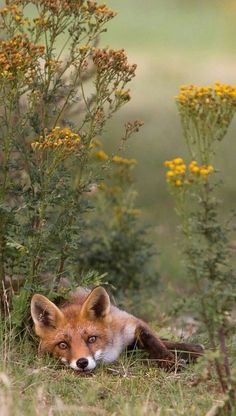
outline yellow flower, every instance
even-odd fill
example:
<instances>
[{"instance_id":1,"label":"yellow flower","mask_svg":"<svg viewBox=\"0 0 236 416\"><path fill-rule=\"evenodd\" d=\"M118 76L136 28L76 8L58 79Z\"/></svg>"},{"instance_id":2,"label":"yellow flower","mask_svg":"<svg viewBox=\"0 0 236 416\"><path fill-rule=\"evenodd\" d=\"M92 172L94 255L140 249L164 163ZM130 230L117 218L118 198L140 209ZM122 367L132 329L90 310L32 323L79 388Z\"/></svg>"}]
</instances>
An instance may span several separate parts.
<instances>
[{"instance_id":1,"label":"yellow flower","mask_svg":"<svg viewBox=\"0 0 236 416\"><path fill-rule=\"evenodd\" d=\"M213 87L209 86L203 86L191 85L181 86L179 94L175 98L179 104L181 109L188 108L190 107L194 109L199 113L201 107L217 108L223 103L221 102L235 105L236 89L236 85L222 84L217 81Z\"/></svg>"},{"instance_id":2,"label":"yellow flower","mask_svg":"<svg viewBox=\"0 0 236 416\"><path fill-rule=\"evenodd\" d=\"M197 166L197 161L196 160L192 160L189 165L190 166Z\"/></svg>"},{"instance_id":3,"label":"yellow flower","mask_svg":"<svg viewBox=\"0 0 236 416\"><path fill-rule=\"evenodd\" d=\"M68 128L64 128L61 130L62 134L66 135L70 135L71 134L71 130Z\"/></svg>"},{"instance_id":4,"label":"yellow flower","mask_svg":"<svg viewBox=\"0 0 236 416\"><path fill-rule=\"evenodd\" d=\"M29 72L34 71L38 67L39 63L38 59L43 56L44 50L44 46L36 45L33 43L31 43L26 35L19 34L7 40L0 43L0 75L7 73L8 74L7 78L11 81L19 79L18 74L24 75L26 82L28 78ZM21 19L21 15L17 17Z\"/></svg>"},{"instance_id":5,"label":"yellow flower","mask_svg":"<svg viewBox=\"0 0 236 416\"><path fill-rule=\"evenodd\" d=\"M185 164L183 159L179 157L172 160L168 160L164 162L164 165L169 169L166 174L166 178L177 186L179 186L183 185L183 181L186 174L186 164Z\"/></svg>"},{"instance_id":6,"label":"yellow flower","mask_svg":"<svg viewBox=\"0 0 236 416\"><path fill-rule=\"evenodd\" d=\"M209 173L212 173L214 171L214 167L212 165L208 165L208 167L207 168Z\"/></svg>"},{"instance_id":7,"label":"yellow flower","mask_svg":"<svg viewBox=\"0 0 236 416\"><path fill-rule=\"evenodd\" d=\"M191 173L199 173L200 169L198 166L194 165L189 165L189 169Z\"/></svg>"},{"instance_id":8,"label":"yellow flower","mask_svg":"<svg viewBox=\"0 0 236 416\"><path fill-rule=\"evenodd\" d=\"M15 21L17 22L21 22L22 21L22 17L18 15L15 16Z\"/></svg>"},{"instance_id":9,"label":"yellow flower","mask_svg":"<svg viewBox=\"0 0 236 416\"><path fill-rule=\"evenodd\" d=\"M166 175L168 178L176 176L174 175L176 174L172 171L168 171L166 174Z\"/></svg>"},{"instance_id":10,"label":"yellow flower","mask_svg":"<svg viewBox=\"0 0 236 416\"><path fill-rule=\"evenodd\" d=\"M54 149L61 148L64 152L69 153L73 152L74 150L78 149L78 146L81 147L81 141L80 136L76 133L72 132L69 128L61 128L58 126L53 128L51 133L47 134L47 130L44 131L44 134L39 137L38 140L32 143L31 146L33 150L40 149Z\"/></svg>"},{"instance_id":11,"label":"yellow flower","mask_svg":"<svg viewBox=\"0 0 236 416\"><path fill-rule=\"evenodd\" d=\"M179 179L178 178L175 182L175 186L178 187L182 186L183 184L183 182Z\"/></svg>"},{"instance_id":12,"label":"yellow flower","mask_svg":"<svg viewBox=\"0 0 236 416\"><path fill-rule=\"evenodd\" d=\"M6 7L0 10L1 15L2 14L8 13L9 9L10 8Z\"/></svg>"},{"instance_id":13,"label":"yellow flower","mask_svg":"<svg viewBox=\"0 0 236 416\"><path fill-rule=\"evenodd\" d=\"M184 164L180 164L182 165L177 165L175 169L175 172L178 173L182 174L185 173L186 169L186 165Z\"/></svg>"},{"instance_id":14,"label":"yellow flower","mask_svg":"<svg viewBox=\"0 0 236 416\"><path fill-rule=\"evenodd\" d=\"M95 154L100 160L105 161L109 159L109 156L102 150L100 150L95 153Z\"/></svg>"},{"instance_id":15,"label":"yellow flower","mask_svg":"<svg viewBox=\"0 0 236 416\"><path fill-rule=\"evenodd\" d=\"M172 164L178 165L183 164L183 159L178 157L179 158L175 158L172 162L174 163Z\"/></svg>"},{"instance_id":16,"label":"yellow flower","mask_svg":"<svg viewBox=\"0 0 236 416\"><path fill-rule=\"evenodd\" d=\"M121 156L116 155L112 157L112 161L115 163L123 165L132 166L137 164L137 160L133 159L129 159L121 157Z\"/></svg>"},{"instance_id":17,"label":"yellow flower","mask_svg":"<svg viewBox=\"0 0 236 416\"><path fill-rule=\"evenodd\" d=\"M164 161L164 165L169 169L166 174L167 181L174 185L174 186L179 187L189 184L193 184L199 181L200 176L201 176L207 179L209 174L214 171L214 167L211 165L206 166L204 165L198 165L197 160L193 160L188 164L188 169L182 158L174 158L176 159Z\"/></svg>"},{"instance_id":18,"label":"yellow flower","mask_svg":"<svg viewBox=\"0 0 236 416\"><path fill-rule=\"evenodd\" d=\"M112 161L116 163L120 163L121 162L123 158L117 155L116 155L112 157Z\"/></svg>"},{"instance_id":19,"label":"yellow flower","mask_svg":"<svg viewBox=\"0 0 236 416\"><path fill-rule=\"evenodd\" d=\"M207 168L204 167L200 168L200 172L199 170L200 175L207 176L208 174L209 173Z\"/></svg>"}]
</instances>

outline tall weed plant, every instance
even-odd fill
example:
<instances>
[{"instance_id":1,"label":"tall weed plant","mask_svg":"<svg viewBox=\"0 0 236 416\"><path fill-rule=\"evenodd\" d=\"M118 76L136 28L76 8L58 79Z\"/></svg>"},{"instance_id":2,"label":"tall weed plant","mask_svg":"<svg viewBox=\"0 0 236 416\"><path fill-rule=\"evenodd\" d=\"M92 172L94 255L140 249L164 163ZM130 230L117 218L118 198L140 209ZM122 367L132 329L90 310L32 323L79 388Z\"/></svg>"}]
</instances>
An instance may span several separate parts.
<instances>
[{"instance_id":1,"label":"tall weed plant","mask_svg":"<svg viewBox=\"0 0 236 416\"><path fill-rule=\"evenodd\" d=\"M166 175L170 191L175 198L177 212L181 220L181 226L183 237L185 255L187 259L188 272L194 288L194 299L190 299L191 307L194 303L194 311L198 312L208 334L210 350L207 356L214 365L220 386L223 392L228 395L225 411L235 409L235 385L234 364L229 351L230 338L233 329L230 324L230 317L235 306L236 295L235 291L236 283L235 272L232 268L228 237L231 226L228 221L223 222L219 214L218 188L223 185L218 170L214 163L214 158L220 143L225 136L236 110L236 86L227 85L216 82L214 86L199 86L191 85L182 87L176 99L183 129L184 136L190 155L190 161L185 161L180 157L164 162L167 169Z\"/></svg>"},{"instance_id":2,"label":"tall weed plant","mask_svg":"<svg viewBox=\"0 0 236 416\"><path fill-rule=\"evenodd\" d=\"M29 298L34 291L40 291L52 298L65 294L65 290L59 291L60 282L64 277L76 283L100 283L98 272L100 268L94 260L86 265L87 277L81 280L78 273L82 271L80 248L91 250L83 238L84 217L91 211L91 196L93 188L98 186L110 165L126 160L119 155L108 156L103 149L98 148L98 139L102 134L108 119L131 99L127 84L135 77L136 64L130 64L123 49L117 50L97 47L99 38L106 29L106 25L116 14L106 6L93 1L75 0L6 0L4 7L0 10L1 18L2 40L0 44L0 246L0 288L2 308L6 305L3 298L14 292L12 320L19 326L26 315ZM123 144L143 124L135 120L126 124ZM102 271L109 273L113 265L106 261ZM135 212L130 213L130 228L134 227ZM29 17L29 7L33 8L34 17ZM97 231L93 230L92 240L96 239ZM134 163L127 160L127 167ZM95 274L89 271L95 267ZM90 242L94 248L95 241ZM131 274L126 278L133 279ZM116 287L116 278L113 283Z\"/></svg>"}]
</instances>

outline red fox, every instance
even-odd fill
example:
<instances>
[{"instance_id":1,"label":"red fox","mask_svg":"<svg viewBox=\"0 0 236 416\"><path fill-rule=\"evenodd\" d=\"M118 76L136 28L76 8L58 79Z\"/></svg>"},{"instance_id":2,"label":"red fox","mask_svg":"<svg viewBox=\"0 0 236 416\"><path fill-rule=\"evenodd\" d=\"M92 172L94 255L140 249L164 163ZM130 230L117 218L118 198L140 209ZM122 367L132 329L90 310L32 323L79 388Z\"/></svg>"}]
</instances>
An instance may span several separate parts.
<instances>
[{"instance_id":1,"label":"red fox","mask_svg":"<svg viewBox=\"0 0 236 416\"><path fill-rule=\"evenodd\" d=\"M31 312L35 327L35 331L40 339L39 351L51 353L73 369L82 372L89 372L95 369L97 362L109 363L117 360L122 351L135 344L147 351L151 360L155 360L160 367L170 370L178 365L176 358L176 352L184 352L186 359L186 353L193 360L203 353L203 346L196 344L190 344L166 341L157 337L145 322L111 305L109 295L103 287L97 287L90 291L79 287L71 296L70 301L59 308L45 297L39 294L34 295L31 302Z\"/></svg>"}]
</instances>

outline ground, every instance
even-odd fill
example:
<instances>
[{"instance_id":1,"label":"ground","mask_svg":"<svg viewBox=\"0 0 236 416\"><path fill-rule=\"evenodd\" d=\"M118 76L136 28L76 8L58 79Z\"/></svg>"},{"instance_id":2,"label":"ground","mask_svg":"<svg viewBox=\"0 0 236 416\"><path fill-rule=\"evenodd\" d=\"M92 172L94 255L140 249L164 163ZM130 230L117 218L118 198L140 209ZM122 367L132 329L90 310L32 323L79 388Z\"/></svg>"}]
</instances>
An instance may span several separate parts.
<instances>
[{"instance_id":1,"label":"ground","mask_svg":"<svg viewBox=\"0 0 236 416\"><path fill-rule=\"evenodd\" d=\"M5 340L2 344L2 359L0 371L0 406L2 415L7 416L61 415L66 416L109 415L142 416L147 415L172 416L198 416L205 415L212 405L220 402L222 398L214 378L206 378L206 371L205 364L200 362L196 365L192 365L182 372L167 373L156 367L154 363L149 362L141 352L124 353L116 364L105 365L99 365L93 373L83 376L64 366L49 357L41 357L37 356L36 340L27 335L24 340Z\"/></svg>"}]
</instances>

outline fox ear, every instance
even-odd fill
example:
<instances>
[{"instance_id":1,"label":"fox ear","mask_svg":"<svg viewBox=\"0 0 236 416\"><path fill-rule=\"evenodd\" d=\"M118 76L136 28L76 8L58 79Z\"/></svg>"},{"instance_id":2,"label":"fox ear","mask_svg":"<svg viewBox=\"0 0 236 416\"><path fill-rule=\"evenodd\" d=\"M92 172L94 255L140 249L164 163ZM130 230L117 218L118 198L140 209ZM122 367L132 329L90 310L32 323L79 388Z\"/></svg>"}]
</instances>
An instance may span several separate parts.
<instances>
[{"instance_id":1,"label":"fox ear","mask_svg":"<svg viewBox=\"0 0 236 416\"><path fill-rule=\"evenodd\" d=\"M34 322L35 326L36 329L40 327L52 327L54 328L58 326L59 322L63 320L64 316L63 314L58 307L42 295L37 294L35 295L34 295L31 301L31 315Z\"/></svg>"},{"instance_id":2,"label":"fox ear","mask_svg":"<svg viewBox=\"0 0 236 416\"><path fill-rule=\"evenodd\" d=\"M104 288L102 287L96 287L88 296L84 303L82 307L81 313L82 317L88 319L92 320L100 318L104 318L109 314L110 310L110 299L108 294Z\"/></svg>"}]
</instances>

